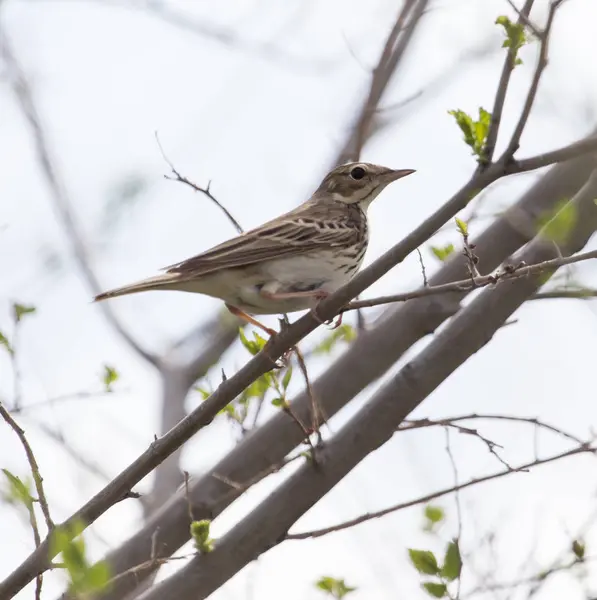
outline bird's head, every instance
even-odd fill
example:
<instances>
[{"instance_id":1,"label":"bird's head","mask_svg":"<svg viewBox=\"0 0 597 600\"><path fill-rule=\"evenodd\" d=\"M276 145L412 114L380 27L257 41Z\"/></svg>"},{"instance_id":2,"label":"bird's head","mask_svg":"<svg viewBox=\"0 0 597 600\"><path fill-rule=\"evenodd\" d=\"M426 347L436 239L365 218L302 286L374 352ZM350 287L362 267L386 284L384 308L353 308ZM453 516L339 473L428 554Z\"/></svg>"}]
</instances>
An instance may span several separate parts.
<instances>
[{"instance_id":1,"label":"bird's head","mask_svg":"<svg viewBox=\"0 0 597 600\"><path fill-rule=\"evenodd\" d=\"M355 162L342 165L332 170L324 179L314 194L314 199L322 200L330 199L348 204L358 204L364 211L370 204L386 186L392 182L415 172L411 169L400 169L396 170L375 164L360 162Z\"/></svg>"}]
</instances>

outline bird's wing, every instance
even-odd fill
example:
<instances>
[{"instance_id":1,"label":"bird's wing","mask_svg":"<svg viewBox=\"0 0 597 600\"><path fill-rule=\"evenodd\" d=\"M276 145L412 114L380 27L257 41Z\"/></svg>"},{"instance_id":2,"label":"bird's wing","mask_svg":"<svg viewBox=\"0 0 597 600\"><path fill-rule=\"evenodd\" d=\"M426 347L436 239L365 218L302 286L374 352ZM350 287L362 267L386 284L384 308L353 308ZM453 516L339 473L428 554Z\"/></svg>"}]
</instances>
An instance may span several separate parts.
<instances>
[{"instance_id":1,"label":"bird's wing","mask_svg":"<svg viewBox=\"0 0 597 600\"><path fill-rule=\"evenodd\" d=\"M320 216L304 214L299 211L294 211L216 246L208 251L164 269L169 273L177 273L183 276L193 277L228 268L240 267L278 258L287 257L319 249L327 249L356 243L360 234L359 230L351 220L333 215Z\"/></svg>"}]
</instances>

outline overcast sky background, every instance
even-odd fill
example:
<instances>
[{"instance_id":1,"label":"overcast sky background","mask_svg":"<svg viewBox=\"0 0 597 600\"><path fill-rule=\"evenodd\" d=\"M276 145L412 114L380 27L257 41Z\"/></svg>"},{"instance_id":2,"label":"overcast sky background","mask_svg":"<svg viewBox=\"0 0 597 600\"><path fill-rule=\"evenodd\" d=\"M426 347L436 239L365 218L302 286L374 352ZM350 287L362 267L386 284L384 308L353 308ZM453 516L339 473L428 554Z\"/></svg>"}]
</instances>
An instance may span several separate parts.
<instances>
[{"instance_id":1,"label":"overcast sky background","mask_svg":"<svg viewBox=\"0 0 597 600\"><path fill-rule=\"evenodd\" d=\"M175 167L201 185L212 181L212 190L246 229L293 207L313 191L343 142L398 7L391 0L351 0L171 2L167 5L198 22L233 31L240 41L227 44L178 28L126 2L5 0L0 17L32 85L50 141L93 257L93 266L106 289L143 277L235 234L218 209L185 186L162 179L168 171L154 140L155 130ZM102 364L116 365L122 376L112 396L30 410L20 418L38 457L55 521L64 519L101 488L104 481L78 469L61 448L38 431L36 421L63 432L70 445L114 476L147 447L159 425L159 393L157 376L126 347L102 318L77 270L34 155L32 139L0 65L0 331L11 334L10 303L34 304L39 311L23 325L17 351L26 405L72 392L101 390ZM468 178L475 164L447 110L490 108L504 54L494 18L509 11L506 0L438 0L426 18L404 65L381 104L394 105L450 72L450 84L434 87L411 104L365 148L362 159L398 168L416 168L417 174L388 188L370 209L372 239L366 261L372 261L438 207ZM536 416L585 436L597 421L595 394L597 302L552 301L529 304L518 312L516 324L506 328L427 399L415 415L435 417L480 412ZM297 600L322 597L312 584L322 575L342 577L360 589L352 598L420 598L419 577L407 561L406 547L440 548L443 544L421 533L421 507L314 541L286 542L260 558L212 596L217 599L262 598ZM559 555L597 505L594 458L580 457L463 492L463 552L475 551L480 538L497 529L496 556L477 550L468 565L502 580L513 579L533 548L538 570ZM551 59L519 154L525 157L581 138L594 124L597 3L593 0L569 0L556 21ZM440 429L401 434L362 463L296 526L296 531L323 526L453 484L453 474L445 450L445 434ZM221 303L202 296L157 292L120 299L112 306L140 341L159 351L213 314ZM138 527L142 514L133 500L115 506L95 524L87 538L94 558L128 537ZM9 574L32 549L32 533L13 508L0 504L0 579ZM188 444L182 465L192 473L201 473L237 441L239 432L221 420ZM533 456L533 429L486 424L481 433L504 446L503 455L514 464ZM452 435L461 480L501 468L478 440ZM378 282L368 295L411 289L422 282L416 255ZM515 121L531 72L536 46L529 46L513 78L503 132ZM509 205L538 174L531 174L494 185L484 203L486 214ZM22 476L29 470L15 433L0 425L0 466ZM273 476L213 523L213 534L218 537L280 480ZM583 589L568 577L558 575L539 598L584 599ZM0 352L0 398L12 396L11 365ZM248 358L237 346L222 362L229 375ZM584 264L573 271L578 279L597 287L596 267ZM59 574L46 576L44 597L51 598L63 588ZM540 435L540 448L546 455L563 447L558 439ZM370 390L331 422L334 431L352 414ZM122 198L123 188L137 183L143 190L127 203ZM445 541L457 532L453 517L440 532ZM422 251L429 273L438 266L427 248ZM324 370L331 357L312 364L313 375ZM455 518L453 498L438 502ZM486 51L478 61L466 57L482 48ZM488 221L473 224L473 234L481 230ZM32 586L17 597L33 598ZM307 347L325 332L316 332L306 343ZM467 568L464 583L474 578ZM443 237L457 243L456 233Z\"/></svg>"}]
</instances>

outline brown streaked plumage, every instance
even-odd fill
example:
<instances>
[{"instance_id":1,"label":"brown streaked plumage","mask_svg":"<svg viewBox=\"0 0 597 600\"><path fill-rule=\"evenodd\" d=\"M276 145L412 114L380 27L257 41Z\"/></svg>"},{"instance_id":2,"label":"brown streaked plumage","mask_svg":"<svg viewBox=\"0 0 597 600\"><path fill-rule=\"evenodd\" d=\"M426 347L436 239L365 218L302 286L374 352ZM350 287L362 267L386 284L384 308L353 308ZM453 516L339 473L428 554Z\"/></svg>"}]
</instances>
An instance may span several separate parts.
<instances>
[{"instance_id":1,"label":"brown streaked plumage","mask_svg":"<svg viewBox=\"0 0 597 600\"><path fill-rule=\"evenodd\" d=\"M410 169L396 170L368 163L350 163L336 168L328 174L310 199L295 209L263 225L220 244L203 253L166 268L164 274L100 294L95 301L133 293L152 290L178 290L205 294L224 300L229 310L248 321L272 332L247 314L269 314L284 313L311 308L322 298L332 293L351 279L360 267L368 244L368 231L366 211L370 203L389 183L414 172Z\"/></svg>"}]
</instances>

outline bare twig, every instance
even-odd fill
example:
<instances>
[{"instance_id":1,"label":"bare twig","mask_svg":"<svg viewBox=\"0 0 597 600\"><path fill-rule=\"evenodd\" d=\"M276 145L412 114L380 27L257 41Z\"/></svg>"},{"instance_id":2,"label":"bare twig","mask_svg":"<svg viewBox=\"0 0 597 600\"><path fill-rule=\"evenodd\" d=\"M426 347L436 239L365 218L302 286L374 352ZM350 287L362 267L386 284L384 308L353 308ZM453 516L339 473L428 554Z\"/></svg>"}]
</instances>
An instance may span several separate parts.
<instances>
[{"instance_id":1,"label":"bare twig","mask_svg":"<svg viewBox=\"0 0 597 600\"><path fill-rule=\"evenodd\" d=\"M87 248L72 210L72 204L64 184L58 172L35 101L30 85L10 45L5 31L0 28L0 54L4 59L11 76L10 81L19 106L31 131L40 166L50 191L54 207L71 244L74 256L86 283L95 295L99 294L102 290L92 268ZM140 345L125 329L112 311L108 302L99 305L107 320L132 349L154 366L159 366L159 359Z\"/></svg>"},{"instance_id":2,"label":"bare twig","mask_svg":"<svg viewBox=\"0 0 597 600\"><path fill-rule=\"evenodd\" d=\"M43 485L43 480L35 456L23 430L13 418L0 401L0 414L7 424L11 427L18 437L24 449L32 474L37 494L38 500L42 510L48 531L48 533L52 531L54 527Z\"/></svg>"},{"instance_id":3,"label":"bare twig","mask_svg":"<svg viewBox=\"0 0 597 600\"><path fill-rule=\"evenodd\" d=\"M202 193L212 201L225 215L239 233L243 234L243 229L237 220L232 215L225 206L220 203L213 195L210 190L211 181L209 182L206 188L201 187L197 185L184 176L181 175L167 156L161 144L157 131L156 130L155 136L161 155L170 168L173 176L164 175L164 178L186 184L196 191Z\"/></svg>"},{"instance_id":4,"label":"bare twig","mask_svg":"<svg viewBox=\"0 0 597 600\"><path fill-rule=\"evenodd\" d=\"M385 42L379 61L372 74L371 83L367 97L352 129L352 133L337 158L336 164L358 160L364 144L371 132L372 124L382 97L387 88L389 81L396 70L405 53L414 32L421 19L428 4L428 0L404 0L403 5Z\"/></svg>"},{"instance_id":5,"label":"bare twig","mask_svg":"<svg viewBox=\"0 0 597 600\"><path fill-rule=\"evenodd\" d=\"M524 417L512 415L488 414L482 414L473 413L445 419L432 420L427 418L412 420L405 419L397 430L405 431L422 427L454 425L462 421L481 420L491 420L512 422L532 425L537 429L544 429L560 436L580 446L585 442L578 437L555 426L549 424L537 418L531 417ZM476 430L469 430L465 433L472 432L477 433ZM509 466L503 462L504 466Z\"/></svg>"},{"instance_id":6,"label":"bare twig","mask_svg":"<svg viewBox=\"0 0 597 600\"><path fill-rule=\"evenodd\" d=\"M465 483L454 486L405 502L391 506L385 509L365 514L353 519L325 528L293 534L288 534L285 539L290 540L297 540L320 537L331 533L349 528L371 520L380 518L397 511L414 506L427 503L432 500L479 484L513 474L526 471L534 467L550 463L565 458L584 453L595 453L597 448L589 444L585 444L544 459L535 460L521 465L515 469L508 468L486 476L472 479Z\"/></svg>"},{"instance_id":7,"label":"bare twig","mask_svg":"<svg viewBox=\"0 0 597 600\"><path fill-rule=\"evenodd\" d=\"M294 349L298 364L305 381L306 390L311 402L311 420L312 418L311 429L317 436L317 446L321 445L322 441L320 428L320 424L325 421L321 412L321 410L312 387L304 357L297 344Z\"/></svg>"},{"instance_id":8,"label":"bare twig","mask_svg":"<svg viewBox=\"0 0 597 600\"><path fill-rule=\"evenodd\" d=\"M446 451L448 455L453 472L454 482L454 497L455 501L458 527L456 538L456 543L459 547L462 537L462 527L463 517L460 497L458 469L451 447L450 438L450 431L449 427L445 427L446 443ZM456 600L460 599L461 583L461 575L457 579L457 583Z\"/></svg>"},{"instance_id":9,"label":"bare twig","mask_svg":"<svg viewBox=\"0 0 597 600\"><path fill-rule=\"evenodd\" d=\"M428 287L428 282L426 270L422 254L419 248L417 248L417 252L421 269L423 281L423 285L424 287Z\"/></svg>"},{"instance_id":10,"label":"bare twig","mask_svg":"<svg viewBox=\"0 0 597 600\"><path fill-rule=\"evenodd\" d=\"M497 272L492 275L481 276L440 285L425 287L409 292L353 302L347 305L341 312L396 302L403 302L416 298L452 292L468 291L496 284L500 282L543 273L559 267L597 258L597 251L591 251L580 254L553 259L531 265L524 265Z\"/></svg>"}]
</instances>

